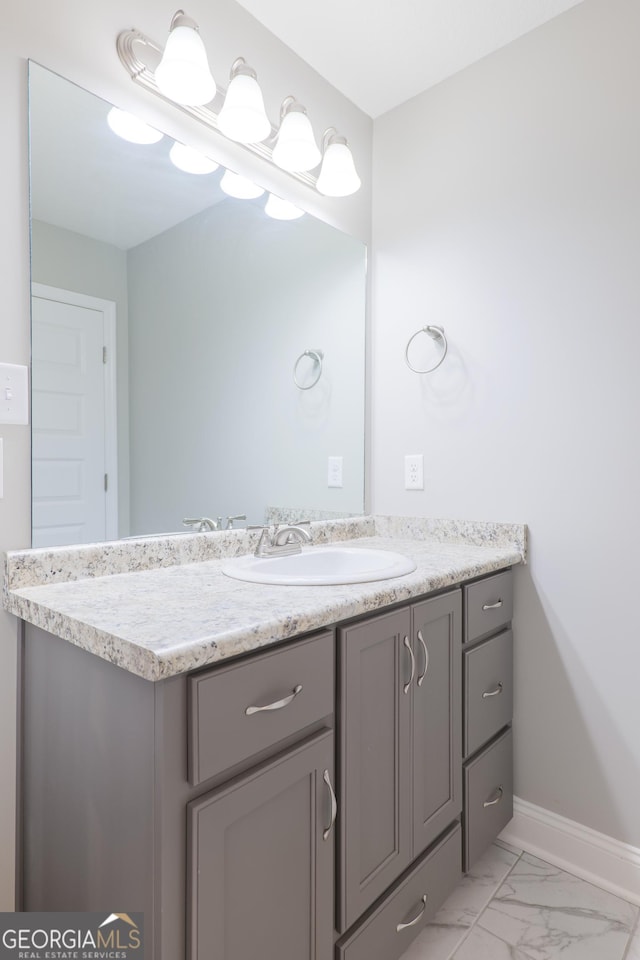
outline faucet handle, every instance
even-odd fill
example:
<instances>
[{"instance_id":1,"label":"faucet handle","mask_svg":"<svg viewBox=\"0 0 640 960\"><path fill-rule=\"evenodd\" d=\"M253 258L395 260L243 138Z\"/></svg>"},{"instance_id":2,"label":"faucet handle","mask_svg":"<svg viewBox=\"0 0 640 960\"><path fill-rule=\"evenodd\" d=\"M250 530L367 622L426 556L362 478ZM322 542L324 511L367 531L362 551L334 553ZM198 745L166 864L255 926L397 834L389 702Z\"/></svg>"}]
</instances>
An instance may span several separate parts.
<instances>
[{"instance_id":1,"label":"faucet handle","mask_svg":"<svg viewBox=\"0 0 640 960\"><path fill-rule=\"evenodd\" d=\"M233 529L234 521L242 521L247 519L246 515L235 515L233 516L227 516L225 529L228 530Z\"/></svg>"},{"instance_id":2,"label":"faucet handle","mask_svg":"<svg viewBox=\"0 0 640 960\"><path fill-rule=\"evenodd\" d=\"M197 518L184 518L182 522L184 526L189 526L193 528L197 528L196 532L203 532L217 530L219 527L221 522L221 518L219 518L215 521L207 517L201 517Z\"/></svg>"}]
</instances>

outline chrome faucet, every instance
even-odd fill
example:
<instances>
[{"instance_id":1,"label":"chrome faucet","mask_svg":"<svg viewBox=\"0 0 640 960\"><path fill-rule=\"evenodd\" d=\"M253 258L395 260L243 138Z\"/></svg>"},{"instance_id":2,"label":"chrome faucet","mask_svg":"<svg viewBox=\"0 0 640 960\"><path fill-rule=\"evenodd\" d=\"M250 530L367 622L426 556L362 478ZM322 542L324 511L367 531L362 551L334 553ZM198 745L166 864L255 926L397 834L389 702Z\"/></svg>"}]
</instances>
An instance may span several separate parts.
<instances>
[{"instance_id":1,"label":"chrome faucet","mask_svg":"<svg viewBox=\"0 0 640 960\"><path fill-rule=\"evenodd\" d=\"M272 530L270 526L263 526L261 535L255 551L255 557L271 557L291 555L301 553L301 542L311 543L310 521L302 521L297 524L280 527L276 524Z\"/></svg>"},{"instance_id":2,"label":"chrome faucet","mask_svg":"<svg viewBox=\"0 0 640 960\"><path fill-rule=\"evenodd\" d=\"M202 517L200 518L183 518L183 525L192 527L195 532L208 532L220 529L222 522L221 516L214 520L207 517Z\"/></svg>"}]
</instances>

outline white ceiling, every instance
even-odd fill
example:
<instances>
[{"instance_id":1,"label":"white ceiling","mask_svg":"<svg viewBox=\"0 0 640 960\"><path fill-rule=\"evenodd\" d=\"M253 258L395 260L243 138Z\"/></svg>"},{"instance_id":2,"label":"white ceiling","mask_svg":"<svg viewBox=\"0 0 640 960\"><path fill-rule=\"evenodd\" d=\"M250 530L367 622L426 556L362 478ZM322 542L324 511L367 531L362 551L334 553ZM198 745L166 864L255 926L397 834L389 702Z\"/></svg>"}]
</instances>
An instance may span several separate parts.
<instances>
[{"instance_id":1,"label":"white ceiling","mask_svg":"<svg viewBox=\"0 0 640 960\"><path fill-rule=\"evenodd\" d=\"M322 0L318 3L300 4L300 0L238 0L243 7L361 109L374 118L421 92L574 6L583 0Z\"/></svg>"}]
</instances>

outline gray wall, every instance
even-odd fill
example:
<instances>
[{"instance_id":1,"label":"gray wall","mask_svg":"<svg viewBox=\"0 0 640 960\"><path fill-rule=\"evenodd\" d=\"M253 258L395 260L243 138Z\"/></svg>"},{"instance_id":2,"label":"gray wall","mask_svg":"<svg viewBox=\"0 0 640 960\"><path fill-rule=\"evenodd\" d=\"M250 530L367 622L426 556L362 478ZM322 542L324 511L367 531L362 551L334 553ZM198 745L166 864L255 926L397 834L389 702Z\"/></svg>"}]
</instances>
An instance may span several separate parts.
<instances>
[{"instance_id":1,"label":"gray wall","mask_svg":"<svg viewBox=\"0 0 640 960\"><path fill-rule=\"evenodd\" d=\"M118 475L118 519L120 535L125 536L129 534L129 493L128 338L127 267L126 252L113 246L53 225L34 220L32 224L32 281L116 302L117 391Z\"/></svg>"},{"instance_id":2,"label":"gray wall","mask_svg":"<svg viewBox=\"0 0 640 960\"><path fill-rule=\"evenodd\" d=\"M54 4L46 0L26 0L13 6L0 31L0 125L7 148L0 152L0 207L4 224L0 240L0 275L3 297L0 325L0 360L27 364L29 359L29 260L27 121L27 58L33 59L108 100L136 112L174 137L212 151L211 135L173 108L135 87L119 62L115 47L117 33L134 25L161 43L174 8L149 0L61 0ZM292 91L305 103L319 130L333 124L348 134L363 181L363 190L347 200L313 200L314 212L364 240L369 241L371 121L232 0L217 0L215 7L203 0L193 0L188 11L199 23L221 82L236 56L243 54L258 70L271 117L276 115L281 98ZM0 909L11 909L13 902L13 883L16 650L16 620L0 611L0 871ZM5 463L4 498L0 502L0 550L23 547L30 544L30 428L1 425ZM244 151L219 139L219 159L232 167L240 165L277 192L286 192L290 199L305 201L307 192L303 186L289 190L289 178L275 171L265 174L259 161L244 161Z\"/></svg>"},{"instance_id":3,"label":"gray wall","mask_svg":"<svg viewBox=\"0 0 640 960\"><path fill-rule=\"evenodd\" d=\"M180 529L183 516L246 514L250 523L262 523L268 504L349 513L363 511L364 337L365 256L361 242L309 217L286 223L267 217L260 206L228 199L128 252L131 371L131 534ZM291 378L294 361L306 348L321 348L325 355L321 380L309 391L298 391ZM344 456L344 488L327 487L327 456ZM305 378L307 361L299 366L299 376Z\"/></svg>"},{"instance_id":4,"label":"gray wall","mask_svg":"<svg viewBox=\"0 0 640 960\"><path fill-rule=\"evenodd\" d=\"M517 794L522 798L639 847L640 743L638 736L638 687L640 647L631 601L637 593L637 549L640 536L638 422L640 403L640 286L638 276L640 205L640 57L640 6L636 0L587 0L567 13L374 122L374 507L376 511L528 522L531 532L531 565L517 576L515 735ZM437 374L421 378L407 371L403 354L408 336L427 322L443 324L451 344L451 355ZM426 491L405 493L401 476L404 453L425 452Z\"/></svg>"}]
</instances>

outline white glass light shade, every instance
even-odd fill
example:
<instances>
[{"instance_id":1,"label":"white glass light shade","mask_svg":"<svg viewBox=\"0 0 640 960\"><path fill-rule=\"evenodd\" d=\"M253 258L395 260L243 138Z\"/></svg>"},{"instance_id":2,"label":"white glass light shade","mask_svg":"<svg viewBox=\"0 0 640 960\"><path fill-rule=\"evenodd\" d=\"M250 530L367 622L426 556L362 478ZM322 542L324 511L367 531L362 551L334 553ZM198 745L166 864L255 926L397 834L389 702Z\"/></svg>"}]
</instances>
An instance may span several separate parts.
<instances>
[{"instance_id":1,"label":"white glass light shade","mask_svg":"<svg viewBox=\"0 0 640 960\"><path fill-rule=\"evenodd\" d=\"M265 192L264 188L260 187L252 181L234 173L232 171L226 170L220 181L220 188L229 196L239 199L254 199L259 197Z\"/></svg>"},{"instance_id":2,"label":"white glass light shade","mask_svg":"<svg viewBox=\"0 0 640 960\"><path fill-rule=\"evenodd\" d=\"M316 186L319 192L326 196L335 197L345 197L354 193L361 187L361 181L357 173L351 152L346 143L338 141L329 143L325 150L322 165Z\"/></svg>"},{"instance_id":3,"label":"white glass light shade","mask_svg":"<svg viewBox=\"0 0 640 960\"><path fill-rule=\"evenodd\" d=\"M178 16L167 40L161 61L155 71L155 78L158 88L163 95L175 102L185 105L194 106L207 104L215 97L216 85L209 69L205 48L195 24L188 17Z\"/></svg>"},{"instance_id":4,"label":"white glass light shade","mask_svg":"<svg viewBox=\"0 0 640 960\"><path fill-rule=\"evenodd\" d=\"M162 138L163 134L146 124L134 115L113 106L107 116L107 122L112 131L122 138L130 142L140 144L151 144L159 142Z\"/></svg>"},{"instance_id":5,"label":"white glass light shade","mask_svg":"<svg viewBox=\"0 0 640 960\"><path fill-rule=\"evenodd\" d=\"M281 123L277 139L272 155L273 162L282 169L292 172L302 172L310 170L317 166L321 159L321 154L315 141L312 126L306 114L299 110L291 110L284 115Z\"/></svg>"},{"instance_id":6,"label":"white glass light shade","mask_svg":"<svg viewBox=\"0 0 640 960\"><path fill-rule=\"evenodd\" d=\"M265 213L273 219L284 220L294 220L304 216L304 211L293 203L282 199L270 193L265 206Z\"/></svg>"},{"instance_id":7,"label":"white glass light shade","mask_svg":"<svg viewBox=\"0 0 640 960\"><path fill-rule=\"evenodd\" d=\"M218 169L219 164L195 149L179 142L175 142L171 148L169 154L170 159L177 168L187 173L199 175L209 174Z\"/></svg>"},{"instance_id":8,"label":"white glass light shade","mask_svg":"<svg viewBox=\"0 0 640 960\"><path fill-rule=\"evenodd\" d=\"M230 139L242 143L259 143L271 134L271 124L266 114L262 93L258 83L254 77L244 74L238 74L231 79L222 108L218 117L218 126L222 133Z\"/></svg>"}]
</instances>

